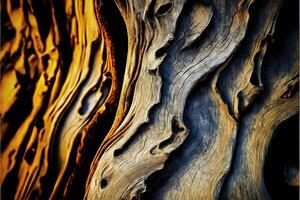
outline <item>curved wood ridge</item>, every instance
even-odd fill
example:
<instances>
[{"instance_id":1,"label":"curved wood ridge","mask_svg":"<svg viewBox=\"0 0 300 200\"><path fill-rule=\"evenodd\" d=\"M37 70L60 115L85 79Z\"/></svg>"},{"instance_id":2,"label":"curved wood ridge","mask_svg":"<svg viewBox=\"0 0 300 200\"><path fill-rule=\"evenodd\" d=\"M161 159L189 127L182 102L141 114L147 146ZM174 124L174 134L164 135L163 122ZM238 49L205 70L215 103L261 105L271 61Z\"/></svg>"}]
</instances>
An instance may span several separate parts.
<instances>
[{"instance_id":1,"label":"curved wood ridge","mask_svg":"<svg viewBox=\"0 0 300 200\"><path fill-rule=\"evenodd\" d=\"M284 0L261 1L255 0L200 0L93 0L78 1L72 0L57 1L3 0L1 7L1 106L1 187L3 199L229 199L297 199L299 195L299 139L298 131L299 93L299 2ZM284 138L281 146L276 141Z\"/></svg>"}]
</instances>

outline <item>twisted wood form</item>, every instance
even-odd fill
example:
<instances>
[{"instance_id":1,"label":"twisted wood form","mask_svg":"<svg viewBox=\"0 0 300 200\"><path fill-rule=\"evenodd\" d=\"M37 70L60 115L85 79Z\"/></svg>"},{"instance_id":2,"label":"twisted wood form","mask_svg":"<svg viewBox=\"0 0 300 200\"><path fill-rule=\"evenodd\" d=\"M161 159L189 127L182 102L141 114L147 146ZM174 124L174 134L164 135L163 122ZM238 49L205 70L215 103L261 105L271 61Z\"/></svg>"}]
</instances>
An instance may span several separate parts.
<instances>
[{"instance_id":1,"label":"twisted wood form","mask_svg":"<svg viewBox=\"0 0 300 200\"><path fill-rule=\"evenodd\" d=\"M1 7L1 165L1 191L3 199L102 199L106 200L125 199L221 199L239 200L274 199L297 199L299 195L299 137L298 133L299 91L299 2L294 0L96 0L1 0Z\"/></svg>"}]
</instances>

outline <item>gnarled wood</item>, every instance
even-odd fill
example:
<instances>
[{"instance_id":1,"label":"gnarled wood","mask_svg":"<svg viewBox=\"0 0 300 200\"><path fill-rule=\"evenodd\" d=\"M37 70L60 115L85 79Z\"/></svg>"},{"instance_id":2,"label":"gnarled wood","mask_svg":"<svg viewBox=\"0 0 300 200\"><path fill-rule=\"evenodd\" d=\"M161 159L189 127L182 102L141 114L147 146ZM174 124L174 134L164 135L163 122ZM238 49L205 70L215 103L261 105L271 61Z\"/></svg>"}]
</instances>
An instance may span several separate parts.
<instances>
[{"instance_id":1,"label":"gnarled wood","mask_svg":"<svg viewBox=\"0 0 300 200\"><path fill-rule=\"evenodd\" d=\"M168 199L274 199L281 198L273 192L275 187L281 187L284 198L293 199L299 197L299 159L290 156L285 160L277 163L280 173L274 177L274 184L270 183L266 172L273 163L274 139L282 133L281 124L290 123L287 137L296 137L298 124L293 119L298 116L299 108L299 40L298 1L218 0L207 1L177 0L170 1L156 0L134 0L130 1L94 0L77 1L73 0L58 1L4 0L1 6L2 19L1 54L1 172L2 195L4 199ZM292 155L300 155L293 149Z\"/></svg>"}]
</instances>

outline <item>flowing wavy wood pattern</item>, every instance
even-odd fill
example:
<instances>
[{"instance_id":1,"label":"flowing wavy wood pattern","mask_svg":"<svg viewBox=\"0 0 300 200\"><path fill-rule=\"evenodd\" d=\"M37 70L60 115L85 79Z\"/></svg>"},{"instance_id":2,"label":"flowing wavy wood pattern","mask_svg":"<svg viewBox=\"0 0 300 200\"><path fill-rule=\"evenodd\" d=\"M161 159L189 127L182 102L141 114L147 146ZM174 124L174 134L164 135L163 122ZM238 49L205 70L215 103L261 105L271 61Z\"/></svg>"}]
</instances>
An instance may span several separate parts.
<instances>
[{"instance_id":1,"label":"flowing wavy wood pattern","mask_svg":"<svg viewBox=\"0 0 300 200\"><path fill-rule=\"evenodd\" d=\"M69 0L1 0L1 6L1 180L1 199L102 199L106 200L123 199L227 199L232 200L281 199L299 199L299 193L299 18L299 2L294 0Z\"/></svg>"}]
</instances>

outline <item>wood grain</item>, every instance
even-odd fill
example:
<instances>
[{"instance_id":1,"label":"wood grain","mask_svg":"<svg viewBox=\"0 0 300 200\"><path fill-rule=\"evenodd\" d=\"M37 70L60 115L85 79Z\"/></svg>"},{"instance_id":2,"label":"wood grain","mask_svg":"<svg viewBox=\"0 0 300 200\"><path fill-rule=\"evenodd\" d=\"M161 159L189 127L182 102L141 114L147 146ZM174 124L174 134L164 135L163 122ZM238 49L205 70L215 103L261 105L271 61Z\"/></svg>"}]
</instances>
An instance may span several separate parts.
<instances>
[{"instance_id":1,"label":"wood grain","mask_svg":"<svg viewBox=\"0 0 300 200\"><path fill-rule=\"evenodd\" d=\"M279 127L299 114L299 2L283 0L262 1L254 0L214 0L210 1L176 0L134 0L130 1L94 0L77 1L73 0L56 1L4 0L1 4L1 119L1 195L3 199L231 199L297 199L299 195L299 158L276 164L286 167L274 179L274 184L283 180L282 197L274 195L265 176L265 171L273 151L272 142L282 131ZM298 124L293 121L288 130L294 136L298 134Z\"/></svg>"}]
</instances>

